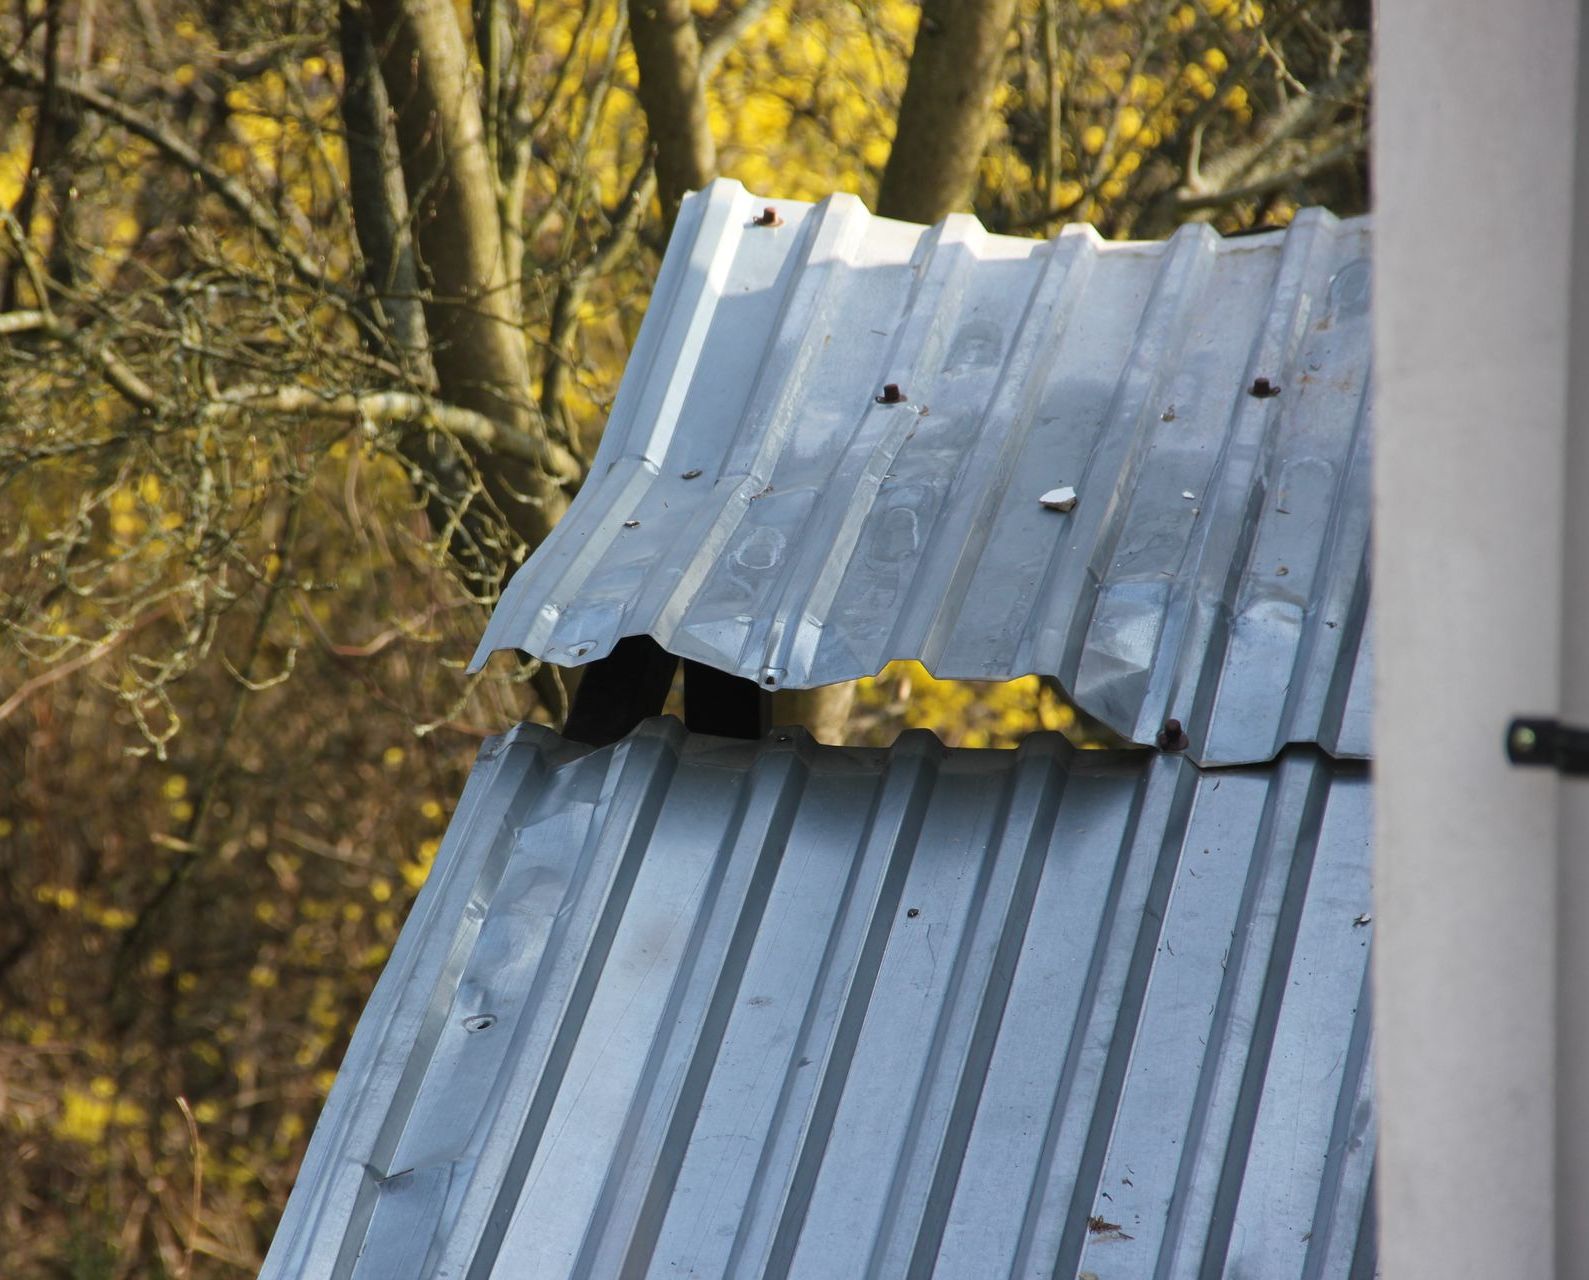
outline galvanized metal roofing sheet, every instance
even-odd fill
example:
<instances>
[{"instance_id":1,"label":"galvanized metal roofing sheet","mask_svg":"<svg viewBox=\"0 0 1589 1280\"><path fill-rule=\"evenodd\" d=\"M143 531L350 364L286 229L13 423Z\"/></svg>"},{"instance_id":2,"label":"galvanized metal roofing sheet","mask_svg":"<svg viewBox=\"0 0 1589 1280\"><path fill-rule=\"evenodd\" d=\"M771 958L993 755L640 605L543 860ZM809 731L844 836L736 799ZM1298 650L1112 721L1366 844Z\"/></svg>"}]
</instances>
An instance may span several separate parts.
<instances>
[{"instance_id":1,"label":"galvanized metal roofing sheet","mask_svg":"<svg viewBox=\"0 0 1589 1280\"><path fill-rule=\"evenodd\" d=\"M439 856L351 1044L265 1267L266 1277L844 1276L1367 1277L1374 1271L1371 1178L1375 1145L1368 1012L1370 806L1366 768L1298 747L1269 767L1204 773L1175 755L1077 752L1056 735L1034 736L1018 751L946 750L928 733L907 734L890 750L820 747L798 731L756 743L687 736L673 720L655 720L615 746L591 751L529 726L485 746Z\"/></svg>"},{"instance_id":2,"label":"galvanized metal roofing sheet","mask_svg":"<svg viewBox=\"0 0 1589 1280\"><path fill-rule=\"evenodd\" d=\"M1057 677L1085 709L1128 738L1150 743L1168 716L1183 720L1200 763L1267 760L1288 742L1315 741L1339 757L1369 754L1369 223L1305 210L1287 231L1225 240L1199 224L1158 243L1111 243L1078 226L1047 242L988 234L968 215L927 228L871 217L855 197L835 196L816 206L776 201L781 226L754 225L761 202L727 180L686 201L589 479L566 518L511 581L475 658L513 647L565 666L600 658L624 635L650 633L668 650L777 687L810 687L874 674L891 658L918 658L939 677L1002 680L1034 672ZM1069 513L1044 508L1040 495L1066 485L1079 495ZM900 387L900 404L877 402L888 383Z\"/></svg>"}]
</instances>

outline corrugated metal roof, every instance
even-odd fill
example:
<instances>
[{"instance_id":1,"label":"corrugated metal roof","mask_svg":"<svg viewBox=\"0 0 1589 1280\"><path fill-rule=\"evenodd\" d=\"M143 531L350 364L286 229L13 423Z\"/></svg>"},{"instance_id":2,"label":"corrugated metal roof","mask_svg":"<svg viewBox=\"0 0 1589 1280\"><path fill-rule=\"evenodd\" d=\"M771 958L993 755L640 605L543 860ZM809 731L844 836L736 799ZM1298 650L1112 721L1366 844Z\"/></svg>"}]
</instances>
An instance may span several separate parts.
<instances>
[{"instance_id":1,"label":"corrugated metal roof","mask_svg":"<svg viewBox=\"0 0 1589 1280\"><path fill-rule=\"evenodd\" d=\"M762 203L728 180L686 201L590 478L568 515L510 583L475 659L512 647L567 666L595 660L625 635L649 633L669 650L778 687L810 687L874 674L891 658L919 658L940 678L1005 679L1033 672L1056 676L1085 709L1131 740L1150 743L1168 715L1186 723L1194 760L1227 764L1269 759L1288 742L1316 741L1338 757L1369 754L1369 222L1305 210L1285 232L1224 240L1199 224L1162 243L1110 243L1077 226L1046 242L988 234L967 215L927 228L871 217L854 197L834 196L816 206L776 201L780 227L752 225ZM1069 484L1080 496L1069 514L1042 508L1040 494ZM900 385L902 404L876 403L886 383ZM1250 394L1261 377L1279 394Z\"/></svg>"},{"instance_id":2,"label":"corrugated metal roof","mask_svg":"<svg viewBox=\"0 0 1589 1280\"><path fill-rule=\"evenodd\" d=\"M928 733L908 733L890 750L819 747L798 731L755 743L687 736L675 721L652 720L617 746L591 751L529 726L485 746L439 856L351 1044L264 1271L268 1277L840 1276L1370 1277L1374 1267L1370 1183L1375 1144L1367 1002L1370 808L1367 769L1297 747L1269 767L1204 773L1175 755L1076 752L1056 735L1036 735L1018 751L946 750Z\"/></svg>"}]
</instances>

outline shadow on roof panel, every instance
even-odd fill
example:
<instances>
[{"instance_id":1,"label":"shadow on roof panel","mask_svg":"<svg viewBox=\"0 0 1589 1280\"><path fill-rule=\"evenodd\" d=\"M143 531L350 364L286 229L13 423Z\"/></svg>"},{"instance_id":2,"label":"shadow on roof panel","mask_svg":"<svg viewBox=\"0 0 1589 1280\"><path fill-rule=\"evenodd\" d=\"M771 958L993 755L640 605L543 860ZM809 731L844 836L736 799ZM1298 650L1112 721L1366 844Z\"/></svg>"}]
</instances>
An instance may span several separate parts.
<instances>
[{"instance_id":1,"label":"shadow on roof panel","mask_svg":"<svg viewBox=\"0 0 1589 1280\"><path fill-rule=\"evenodd\" d=\"M673 720L653 720L615 747L587 751L528 725L486 744L434 867L352 1042L264 1269L269 1277L838 1276L1338 1276L1372 1264L1370 1179L1376 1129L1369 1089L1369 785L1365 769L1298 748L1270 767L1204 773L1176 756L1075 752L1057 735L1037 735L1018 751L945 750L929 733L909 733L890 749L822 748L797 730L754 743L687 736Z\"/></svg>"},{"instance_id":2,"label":"shadow on roof panel","mask_svg":"<svg viewBox=\"0 0 1589 1280\"><path fill-rule=\"evenodd\" d=\"M1058 678L1081 706L1127 739L1150 744L1168 716L1183 721L1200 764L1268 760L1290 742L1315 742L1341 758L1369 755L1369 221L1304 210L1286 232L1224 240L1199 224L1162 243L1110 243L1077 226L1048 242L990 235L966 215L926 228L873 217L850 195L811 205L779 201L780 227L753 225L763 202L727 180L687 199L591 474L570 513L509 584L475 658L510 647L568 666L602 657L622 636L649 633L669 650L775 687L810 687L876 674L891 658L919 658L939 678L1004 680L1035 672ZM1075 507L1057 511L1040 499L1073 488Z\"/></svg>"}]
</instances>

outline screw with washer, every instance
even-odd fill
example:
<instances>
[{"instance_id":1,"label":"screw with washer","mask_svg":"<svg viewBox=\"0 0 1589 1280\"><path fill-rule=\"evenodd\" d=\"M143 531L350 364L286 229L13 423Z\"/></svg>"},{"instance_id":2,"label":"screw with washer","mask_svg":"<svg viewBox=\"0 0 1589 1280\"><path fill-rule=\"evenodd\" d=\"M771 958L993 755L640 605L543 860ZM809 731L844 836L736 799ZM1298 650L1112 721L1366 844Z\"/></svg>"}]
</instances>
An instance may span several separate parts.
<instances>
[{"instance_id":1,"label":"screw with washer","mask_svg":"<svg viewBox=\"0 0 1589 1280\"><path fill-rule=\"evenodd\" d=\"M1164 723L1163 728L1157 737L1156 744L1160 749L1169 752L1184 751L1189 745L1189 739L1183 728L1182 724L1177 718L1169 718Z\"/></svg>"},{"instance_id":2,"label":"screw with washer","mask_svg":"<svg viewBox=\"0 0 1589 1280\"><path fill-rule=\"evenodd\" d=\"M769 227L774 227L782 225L782 220L777 213L775 207L767 206L753 221L753 225Z\"/></svg>"},{"instance_id":3,"label":"screw with washer","mask_svg":"<svg viewBox=\"0 0 1589 1280\"><path fill-rule=\"evenodd\" d=\"M875 398L877 403L889 405L903 403L905 399L905 395L899 384L887 383L884 387L881 395Z\"/></svg>"}]
</instances>

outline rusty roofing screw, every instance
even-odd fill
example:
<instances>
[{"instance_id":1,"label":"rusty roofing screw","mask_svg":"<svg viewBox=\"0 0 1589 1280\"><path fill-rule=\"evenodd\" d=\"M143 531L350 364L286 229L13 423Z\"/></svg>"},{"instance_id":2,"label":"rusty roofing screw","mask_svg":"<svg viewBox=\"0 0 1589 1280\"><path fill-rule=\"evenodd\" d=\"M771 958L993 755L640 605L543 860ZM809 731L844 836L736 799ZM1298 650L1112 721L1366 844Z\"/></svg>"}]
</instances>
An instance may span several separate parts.
<instances>
[{"instance_id":1,"label":"rusty roofing screw","mask_svg":"<svg viewBox=\"0 0 1589 1280\"><path fill-rule=\"evenodd\" d=\"M769 227L774 227L782 225L782 220L773 206L766 206L760 215L753 219L753 225Z\"/></svg>"},{"instance_id":2,"label":"rusty roofing screw","mask_svg":"<svg viewBox=\"0 0 1589 1280\"><path fill-rule=\"evenodd\" d=\"M904 403L905 395L899 384L887 383L884 387L881 395L875 398L877 403L890 405Z\"/></svg>"},{"instance_id":3,"label":"rusty roofing screw","mask_svg":"<svg viewBox=\"0 0 1589 1280\"><path fill-rule=\"evenodd\" d=\"M1169 718L1164 723L1163 728L1156 738L1156 745L1162 750L1168 752L1184 751L1189 745L1189 740L1179 719Z\"/></svg>"},{"instance_id":4,"label":"rusty roofing screw","mask_svg":"<svg viewBox=\"0 0 1589 1280\"><path fill-rule=\"evenodd\" d=\"M1256 398L1268 398L1280 394L1281 388L1266 377L1257 377L1249 389L1249 394Z\"/></svg>"}]
</instances>

